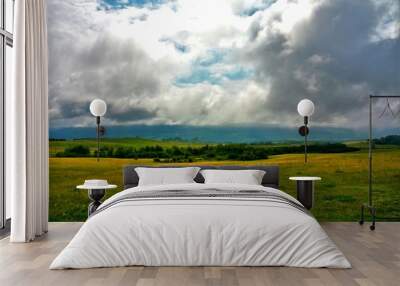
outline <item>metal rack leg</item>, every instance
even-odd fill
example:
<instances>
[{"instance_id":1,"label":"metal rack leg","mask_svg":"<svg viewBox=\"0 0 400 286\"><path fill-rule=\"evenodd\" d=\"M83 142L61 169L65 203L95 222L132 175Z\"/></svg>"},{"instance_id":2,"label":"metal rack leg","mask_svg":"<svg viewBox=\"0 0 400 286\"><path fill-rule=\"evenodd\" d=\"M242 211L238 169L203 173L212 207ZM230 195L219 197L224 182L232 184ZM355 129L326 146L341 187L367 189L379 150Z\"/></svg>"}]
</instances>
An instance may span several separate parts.
<instances>
[{"instance_id":1,"label":"metal rack leg","mask_svg":"<svg viewBox=\"0 0 400 286\"><path fill-rule=\"evenodd\" d=\"M362 206L361 204L361 213L359 223L361 225L363 225L365 221L364 213L366 208L368 210L370 215L371 215L371 221L372 223L370 227L370 230L375 230L376 218L376 208L373 206L367 204L363 204Z\"/></svg>"},{"instance_id":2,"label":"metal rack leg","mask_svg":"<svg viewBox=\"0 0 400 286\"><path fill-rule=\"evenodd\" d=\"M363 225L364 223L364 205L361 205L361 216L359 222L360 225Z\"/></svg>"},{"instance_id":3,"label":"metal rack leg","mask_svg":"<svg viewBox=\"0 0 400 286\"><path fill-rule=\"evenodd\" d=\"M375 230L376 213L376 209L375 208L371 208L372 221L372 225L370 226L370 230Z\"/></svg>"}]
</instances>

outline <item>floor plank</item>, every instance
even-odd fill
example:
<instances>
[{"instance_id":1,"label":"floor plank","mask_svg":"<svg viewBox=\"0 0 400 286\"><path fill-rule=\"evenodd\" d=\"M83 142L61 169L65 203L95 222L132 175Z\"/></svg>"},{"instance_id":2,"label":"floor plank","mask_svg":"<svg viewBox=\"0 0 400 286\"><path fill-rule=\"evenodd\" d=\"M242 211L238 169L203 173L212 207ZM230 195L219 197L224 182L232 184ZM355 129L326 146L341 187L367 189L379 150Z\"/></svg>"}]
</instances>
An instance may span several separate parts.
<instances>
[{"instance_id":1,"label":"floor plank","mask_svg":"<svg viewBox=\"0 0 400 286\"><path fill-rule=\"evenodd\" d=\"M52 271L48 270L49 264L80 228L81 223L50 223L49 233L29 244L10 244L8 238L0 240L0 285L4 286L31 285L68 285L125 285L148 286L179 286L183 285L204 286L215 286L219 285L236 286L297 285L309 286L314 285L375 285L398 285L398 273L400 273L400 223L396 222L378 223L376 231L372 232L368 229L368 225L360 226L356 223L337 222L339 223L323 223L322 226L332 239L345 254L352 264L353 269L315 269L280 267L128 267L76 270L62 270Z\"/></svg>"}]
</instances>

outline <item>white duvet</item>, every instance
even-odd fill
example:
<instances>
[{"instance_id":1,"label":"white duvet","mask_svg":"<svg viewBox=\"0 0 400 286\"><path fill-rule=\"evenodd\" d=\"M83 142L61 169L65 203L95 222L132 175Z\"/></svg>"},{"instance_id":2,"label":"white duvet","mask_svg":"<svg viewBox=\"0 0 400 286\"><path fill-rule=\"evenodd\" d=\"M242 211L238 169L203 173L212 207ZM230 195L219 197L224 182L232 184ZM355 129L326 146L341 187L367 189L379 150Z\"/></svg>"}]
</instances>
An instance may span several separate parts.
<instances>
[{"instance_id":1,"label":"white duvet","mask_svg":"<svg viewBox=\"0 0 400 286\"><path fill-rule=\"evenodd\" d=\"M278 266L351 268L350 264L313 217L289 205L264 200L228 198L186 198L181 200L176 198L165 198L122 202L105 209L87 220L72 240L51 264L50 269L108 267L135 265L158 266ZM297 202L294 198L278 190L255 185L207 184L193 184L136 187L120 192L104 202L100 208L110 201L130 192L162 190L201 190L205 188L213 188L233 190L265 190L283 195Z\"/></svg>"}]
</instances>

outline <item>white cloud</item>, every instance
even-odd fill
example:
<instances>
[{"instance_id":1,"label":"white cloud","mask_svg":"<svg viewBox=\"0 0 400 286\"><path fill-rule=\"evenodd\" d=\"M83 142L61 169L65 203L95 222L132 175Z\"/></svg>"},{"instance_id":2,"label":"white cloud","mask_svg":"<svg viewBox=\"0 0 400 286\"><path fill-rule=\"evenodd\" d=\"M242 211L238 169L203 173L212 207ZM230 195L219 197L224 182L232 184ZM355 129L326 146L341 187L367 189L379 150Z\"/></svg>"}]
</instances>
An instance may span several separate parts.
<instances>
[{"instance_id":1,"label":"white cloud","mask_svg":"<svg viewBox=\"0 0 400 286\"><path fill-rule=\"evenodd\" d=\"M97 0L48 0L50 66L50 115L52 127L86 125L91 119L85 106L95 97L105 98L111 107L107 119L109 124L192 124L201 125L278 123L288 125L296 124L297 116L295 106L300 98L309 97L317 103L316 118L320 124L357 126L362 124L367 100L363 96L373 91L390 92L400 88L396 75L400 75L400 68L393 63L393 57L399 56L400 52L396 4L396 0L383 0L379 5L372 1L356 0L352 1L304 0L300 1L284 0L178 0L153 7L128 5L122 9L100 9ZM184 84L176 84L184 77Z\"/></svg>"}]
</instances>

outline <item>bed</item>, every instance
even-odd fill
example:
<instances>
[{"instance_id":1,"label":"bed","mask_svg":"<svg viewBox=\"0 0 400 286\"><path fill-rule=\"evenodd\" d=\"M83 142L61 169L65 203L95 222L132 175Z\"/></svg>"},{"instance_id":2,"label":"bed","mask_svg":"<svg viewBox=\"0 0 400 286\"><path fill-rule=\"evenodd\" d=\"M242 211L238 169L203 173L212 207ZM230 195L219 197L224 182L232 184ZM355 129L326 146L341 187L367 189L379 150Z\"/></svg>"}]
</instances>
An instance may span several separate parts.
<instances>
[{"instance_id":1,"label":"bed","mask_svg":"<svg viewBox=\"0 0 400 286\"><path fill-rule=\"evenodd\" d=\"M350 268L350 264L312 215L294 198L279 190L279 168L275 166L257 166L249 167L227 166L222 167L200 166L201 170L212 169L237 170L256 169L265 171L260 185L205 183L202 175L198 172L193 183L143 186L138 186L139 181L136 166L126 166L123 171L124 190L108 199L97 210L84 224L72 240L50 265L50 269L109 267L140 265L149 266L272 266Z\"/></svg>"}]
</instances>

